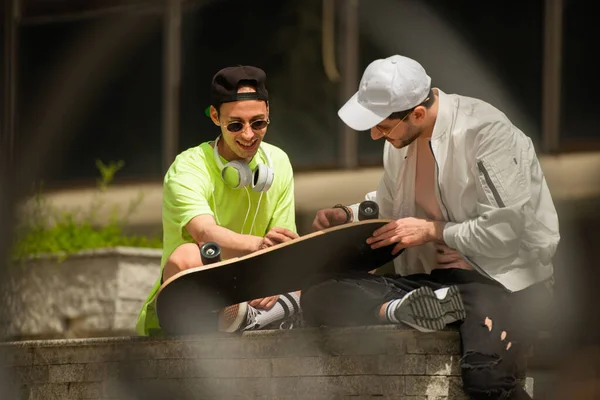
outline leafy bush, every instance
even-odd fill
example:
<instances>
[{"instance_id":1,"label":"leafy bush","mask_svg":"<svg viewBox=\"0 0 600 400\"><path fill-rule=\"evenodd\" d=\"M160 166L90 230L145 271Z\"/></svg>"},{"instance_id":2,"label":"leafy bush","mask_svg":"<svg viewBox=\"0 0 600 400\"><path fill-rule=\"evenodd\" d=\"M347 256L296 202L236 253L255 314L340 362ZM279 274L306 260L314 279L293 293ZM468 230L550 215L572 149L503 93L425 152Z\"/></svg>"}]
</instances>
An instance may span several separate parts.
<instances>
[{"instance_id":1,"label":"leafy bush","mask_svg":"<svg viewBox=\"0 0 600 400\"><path fill-rule=\"evenodd\" d=\"M114 178L115 174L124 166L123 162L110 162L107 166L97 159L96 164L101 176L98 180L98 189L87 211L73 210L60 210L49 203L42 193L42 186L36 189L30 202L23 207L18 223L12 256L15 261L42 254L52 254L62 259L81 250L121 246L161 248L162 244L161 238L149 238L137 235L127 235L123 233L123 226L141 203L143 196L140 192L136 199L132 200L122 215L118 205L114 205L110 211L108 222L104 224L98 223L100 212L105 205L107 188Z\"/></svg>"}]
</instances>

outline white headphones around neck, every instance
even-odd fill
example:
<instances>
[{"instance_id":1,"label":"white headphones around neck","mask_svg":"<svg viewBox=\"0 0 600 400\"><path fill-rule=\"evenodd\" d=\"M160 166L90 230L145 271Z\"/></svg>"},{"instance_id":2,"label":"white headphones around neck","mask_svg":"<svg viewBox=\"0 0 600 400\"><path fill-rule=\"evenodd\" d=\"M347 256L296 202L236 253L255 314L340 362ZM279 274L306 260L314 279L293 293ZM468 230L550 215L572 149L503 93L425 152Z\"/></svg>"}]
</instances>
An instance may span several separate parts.
<instances>
[{"instance_id":1,"label":"white headphones around neck","mask_svg":"<svg viewBox=\"0 0 600 400\"><path fill-rule=\"evenodd\" d=\"M268 191L272 184L274 177L274 172L272 166L271 160L267 152L262 147L262 143L259 147L267 161L267 165L258 163L253 172L248 164L240 160L233 160L224 165L221 160L218 150L218 143L221 137L218 136L214 144L214 158L221 172L221 177L228 186L234 189L250 186L254 192L264 192ZM228 169L233 169L236 173L238 185L233 185L225 179L225 175Z\"/></svg>"}]
</instances>

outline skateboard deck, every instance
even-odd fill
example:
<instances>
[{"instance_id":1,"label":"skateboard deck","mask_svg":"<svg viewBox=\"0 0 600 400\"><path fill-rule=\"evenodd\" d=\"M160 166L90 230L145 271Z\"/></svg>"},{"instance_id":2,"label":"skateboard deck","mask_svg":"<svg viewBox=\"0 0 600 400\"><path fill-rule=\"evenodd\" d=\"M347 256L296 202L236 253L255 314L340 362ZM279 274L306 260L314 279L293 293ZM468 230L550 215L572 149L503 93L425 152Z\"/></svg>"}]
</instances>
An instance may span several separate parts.
<instances>
[{"instance_id":1,"label":"skateboard deck","mask_svg":"<svg viewBox=\"0 0 600 400\"><path fill-rule=\"evenodd\" d=\"M287 242L240 257L225 260L183 271L169 279L161 285L156 298L156 309L159 320L163 329L167 326L181 333L198 331L206 317L207 313L214 312L227 306L263 297L281 294L303 289L317 275L353 270L368 271L381 267L399 255L392 255L393 245L373 250L365 241L375 230L387 224L391 220L371 219L334 227L308 234Z\"/></svg>"}]
</instances>

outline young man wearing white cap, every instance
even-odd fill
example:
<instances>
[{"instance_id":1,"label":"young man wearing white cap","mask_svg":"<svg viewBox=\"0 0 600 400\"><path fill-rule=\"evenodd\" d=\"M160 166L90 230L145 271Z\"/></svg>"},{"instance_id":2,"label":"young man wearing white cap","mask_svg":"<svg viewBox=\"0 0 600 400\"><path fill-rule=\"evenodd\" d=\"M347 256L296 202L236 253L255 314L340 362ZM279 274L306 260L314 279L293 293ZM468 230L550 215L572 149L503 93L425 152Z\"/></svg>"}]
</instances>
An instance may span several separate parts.
<instances>
[{"instance_id":1,"label":"young man wearing white cap","mask_svg":"<svg viewBox=\"0 0 600 400\"><path fill-rule=\"evenodd\" d=\"M551 297L552 259L559 241L557 214L531 140L500 111L484 101L431 88L431 79L419 63L407 57L396 55L370 63L363 74L358 91L339 111L340 118L354 130L369 130L373 140L384 138L384 173L376 190L365 197L378 203L381 217L394 221L375 231L368 241L374 249L395 243L394 254L404 249L394 261L395 273L384 277L370 274L343 274L321 278L304 291L301 302L305 319L309 325L342 325L406 321L406 315L396 312L400 305L422 289L433 290L443 299L444 290L458 288L466 315L443 316L442 322L449 323L455 320L461 335L462 353L461 365L464 391L473 399L528 399L528 395L517 383L515 375L516 361L533 337L537 324L535 319ZM315 230L358 220L358 204L319 210L313 224ZM441 326L439 312L425 310L415 314L417 329ZM426 323L428 318L439 324Z\"/></svg>"}]
</instances>

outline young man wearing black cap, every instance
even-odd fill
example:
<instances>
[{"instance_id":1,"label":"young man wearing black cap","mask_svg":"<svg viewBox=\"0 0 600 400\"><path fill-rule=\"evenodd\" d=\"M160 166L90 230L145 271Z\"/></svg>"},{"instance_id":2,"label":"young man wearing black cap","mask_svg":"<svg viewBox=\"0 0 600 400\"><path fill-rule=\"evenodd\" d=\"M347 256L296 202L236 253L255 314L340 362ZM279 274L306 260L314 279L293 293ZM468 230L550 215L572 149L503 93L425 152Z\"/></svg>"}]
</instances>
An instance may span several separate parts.
<instances>
[{"instance_id":1,"label":"young man wearing black cap","mask_svg":"<svg viewBox=\"0 0 600 400\"><path fill-rule=\"evenodd\" d=\"M302 292L303 315L309 325L336 325L411 322L416 329L443 328L449 321L432 300L432 307L414 309L411 315L401 307L421 291L435 290L436 295L458 289L465 318L458 318L463 356L461 363L464 390L473 399L530 399L515 377L516 361L531 341L550 299L553 271L552 258L559 242L558 217L532 142L503 113L484 101L445 92L431 86L431 79L419 63L407 57L396 55L371 63L364 72L357 92L339 111L340 118L354 130L369 130L373 140L384 138L384 173L377 189L365 197L378 203L381 217L394 220L374 233L367 242L374 248L395 244L393 253L403 250L394 261L396 274L383 277L369 274L326 277ZM357 219L358 203L344 208L329 208L318 212L313 224L315 231Z\"/></svg>"},{"instance_id":2,"label":"young man wearing black cap","mask_svg":"<svg viewBox=\"0 0 600 400\"><path fill-rule=\"evenodd\" d=\"M223 259L241 256L296 238L293 172L288 156L279 148L263 141L269 122L268 92L265 86L266 75L261 69L250 66L238 66L221 69L213 78L211 88L211 105L209 115L214 124L220 128L220 134L215 141L202 143L179 154L165 175L162 214L164 243L161 264L162 275L157 280L139 315L136 330L142 336L162 331L154 307L154 298L162 283L181 271L202 265L198 246L210 241L220 243ZM299 311L298 293L286 293L228 307L218 315L218 330L230 332L248 329L258 329Z\"/></svg>"}]
</instances>

